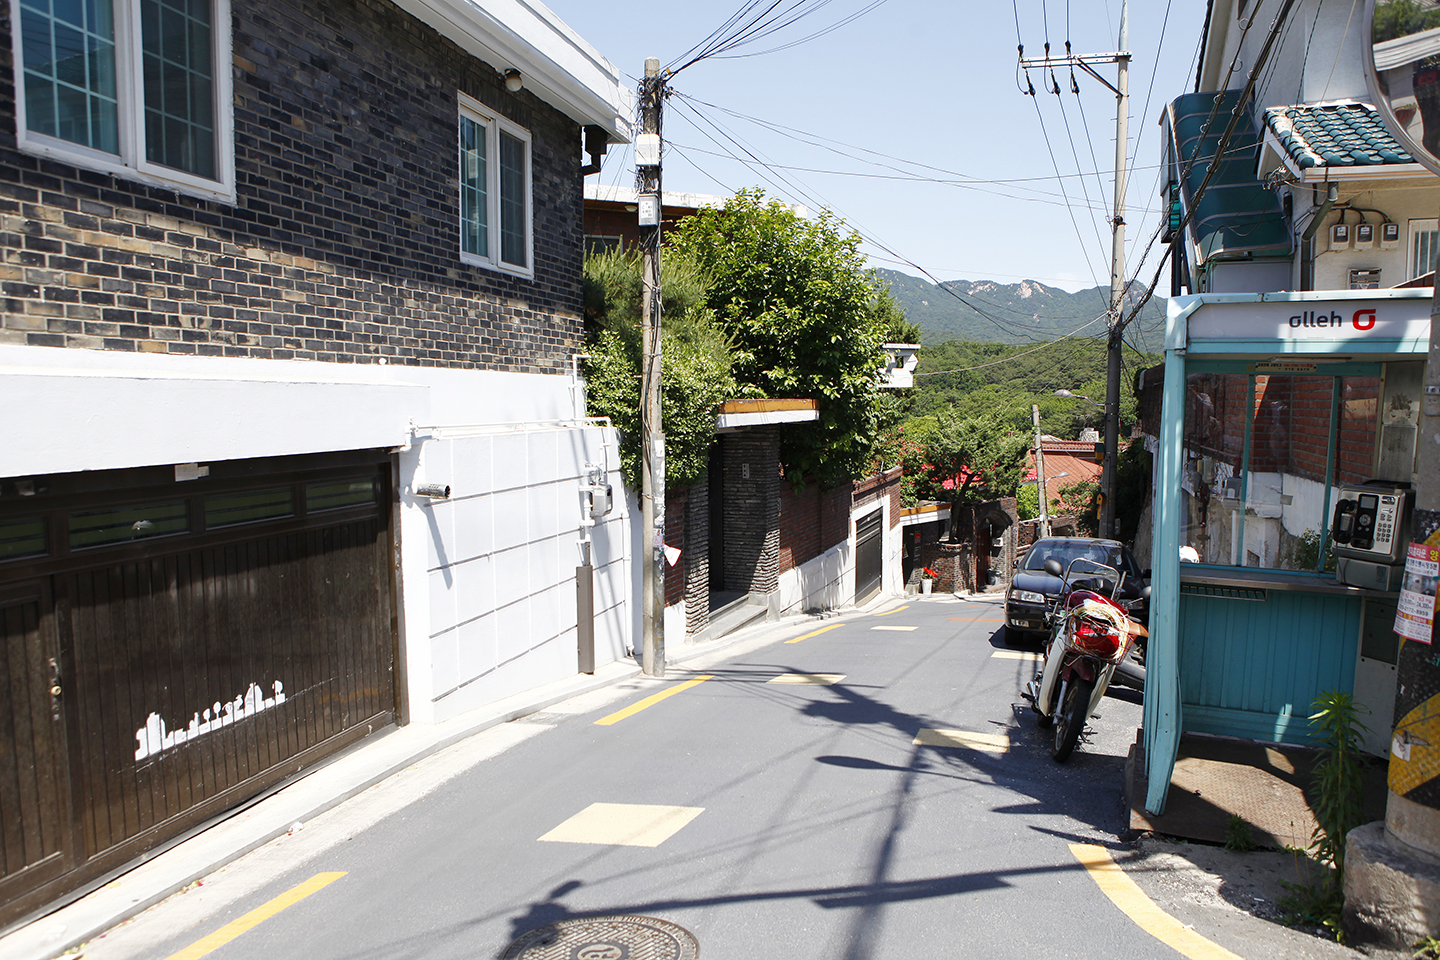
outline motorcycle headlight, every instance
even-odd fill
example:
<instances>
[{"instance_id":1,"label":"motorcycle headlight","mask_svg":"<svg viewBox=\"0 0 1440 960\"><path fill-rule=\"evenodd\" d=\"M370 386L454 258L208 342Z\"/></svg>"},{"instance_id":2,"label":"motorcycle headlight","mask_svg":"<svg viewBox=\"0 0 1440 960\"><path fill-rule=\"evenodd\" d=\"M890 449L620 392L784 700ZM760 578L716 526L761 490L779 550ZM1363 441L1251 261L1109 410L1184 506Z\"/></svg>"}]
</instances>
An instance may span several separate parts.
<instances>
[{"instance_id":1,"label":"motorcycle headlight","mask_svg":"<svg viewBox=\"0 0 1440 960\"><path fill-rule=\"evenodd\" d=\"M1014 593L1015 599L1023 602L1040 603L1045 603L1046 600L1043 594L1033 591L1019 590Z\"/></svg>"}]
</instances>

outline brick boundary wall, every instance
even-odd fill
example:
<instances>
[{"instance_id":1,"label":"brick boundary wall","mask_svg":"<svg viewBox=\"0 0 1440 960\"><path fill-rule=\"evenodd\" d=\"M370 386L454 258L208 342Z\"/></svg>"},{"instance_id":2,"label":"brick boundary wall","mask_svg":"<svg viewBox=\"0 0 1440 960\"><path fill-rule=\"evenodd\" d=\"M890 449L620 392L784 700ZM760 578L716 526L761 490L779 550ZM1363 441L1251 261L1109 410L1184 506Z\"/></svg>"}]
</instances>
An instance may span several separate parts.
<instances>
[{"instance_id":1,"label":"brick boundary wall","mask_svg":"<svg viewBox=\"0 0 1440 960\"><path fill-rule=\"evenodd\" d=\"M0 102L0 294L0 342L135 352L421 365L562 373L582 340L580 309L582 204L578 124L526 91L508 94L497 72L385 0L258 0L232 6L235 158L237 198L233 204L196 198L17 151L13 84ZM458 225L457 88L528 130L531 137L534 280L460 262ZM11 18L0 18L0 75L13 76Z\"/></svg>"},{"instance_id":2,"label":"brick boundary wall","mask_svg":"<svg viewBox=\"0 0 1440 960\"><path fill-rule=\"evenodd\" d=\"M666 563L665 569L664 602L666 606L673 606L685 599L687 570L690 551L687 536L689 534L687 508L691 487L677 490L667 491L665 499L664 538L665 545L681 549L681 556L675 564Z\"/></svg>"},{"instance_id":3,"label":"brick boundary wall","mask_svg":"<svg viewBox=\"0 0 1440 960\"><path fill-rule=\"evenodd\" d=\"M747 428L727 436L723 448L723 483L725 520L724 581L726 589L765 595L773 592L778 588L780 478L778 465L779 435L777 426Z\"/></svg>"},{"instance_id":4,"label":"brick boundary wall","mask_svg":"<svg viewBox=\"0 0 1440 960\"><path fill-rule=\"evenodd\" d=\"M797 493L789 483L782 480L780 487L780 521L779 572L795 569L847 540L853 488L849 484L823 490L816 484L810 484Z\"/></svg>"},{"instance_id":5,"label":"brick boundary wall","mask_svg":"<svg viewBox=\"0 0 1440 960\"><path fill-rule=\"evenodd\" d=\"M710 573L709 569L710 507L708 477L704 476L689 489L686 504L685 531L685 552L682 558L685 582L684 591L687 616L687 636L699 633L709 626Z\"/></svg>"}]
</instances>

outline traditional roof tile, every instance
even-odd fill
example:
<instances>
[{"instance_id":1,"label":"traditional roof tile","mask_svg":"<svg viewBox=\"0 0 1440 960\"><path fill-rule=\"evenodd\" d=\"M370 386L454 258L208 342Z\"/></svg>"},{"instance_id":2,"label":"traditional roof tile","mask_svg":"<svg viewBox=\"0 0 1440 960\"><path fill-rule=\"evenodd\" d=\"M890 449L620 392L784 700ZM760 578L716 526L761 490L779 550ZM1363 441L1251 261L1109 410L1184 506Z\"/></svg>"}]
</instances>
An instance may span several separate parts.
<instances>
[{"instance_id":1,"label":"traditional roof tile","mask_svg":"<svg viewBox=\"0 0 1440 960\"><path fill-rule=\"evenodd\" d=\"M1387 131L1377 110L1367 104L1352 102L1311 106L1304 105L1272 108L1265 111L1265 124L1300 168L1323 167L1344 167L1414 163L1413 158Z\"/></svg>"}]
</instances>

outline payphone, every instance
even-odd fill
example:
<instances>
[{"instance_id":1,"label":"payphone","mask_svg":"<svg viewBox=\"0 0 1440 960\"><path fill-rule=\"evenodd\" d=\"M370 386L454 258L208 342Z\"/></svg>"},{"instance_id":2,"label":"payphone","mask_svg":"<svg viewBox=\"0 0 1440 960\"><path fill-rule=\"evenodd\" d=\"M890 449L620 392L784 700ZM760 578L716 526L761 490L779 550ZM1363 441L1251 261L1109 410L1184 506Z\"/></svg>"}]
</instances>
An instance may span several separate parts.
<instances>
[{"instance_id":1,"label":"payphone","mask_svg":"<svg viewBox=\"0 0 1440 960\"><path fill-rule=\"evenodd\" d=\"M1403 577L1406 552L1409 540L1409 516L1414 494L1408 484L1382 480L1372 480L1359 484L1348 484L1338 488L1331 533L1331 551L1336 559L1336 577L1341 583L1384 591L1397 591Z\"/></svg>"}]
</instances>

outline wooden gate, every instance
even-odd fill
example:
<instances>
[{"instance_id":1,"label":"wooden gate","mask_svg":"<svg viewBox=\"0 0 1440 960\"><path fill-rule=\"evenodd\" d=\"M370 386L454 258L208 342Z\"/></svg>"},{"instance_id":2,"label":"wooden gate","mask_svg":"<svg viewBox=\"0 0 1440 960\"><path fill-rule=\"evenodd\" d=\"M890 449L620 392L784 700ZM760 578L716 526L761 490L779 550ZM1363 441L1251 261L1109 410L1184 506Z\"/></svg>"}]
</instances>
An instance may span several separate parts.
<instances>
[{"instance_id":1,"label":"wooden gate","mask_svg":"<svg viewBox=\"0 0 1440 960\"><path fill-rule=\"evenodd\" d=\"M856 521L856 605L862 605L875 597L880 591L883 579L883 511L878 509Z\"/></svg>"},{"instance_id":2,"label":"wooden gate","mask_svg":"<svg viewBox=\"0 0 1440 960\"><path fill-rule=\"evenodd\" d=\"M165 483L151 470L126 471L104 478L40 477L34 498L0 498L0 622L7 643L0 678L10 693L10 707L0 707L0 798L4 872L0 876L0 925L94 879L395 719L392 582L389 572L389 465L372 454L213 465L211 478Z\"/></svg>"}]
</instances>

